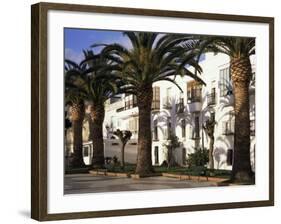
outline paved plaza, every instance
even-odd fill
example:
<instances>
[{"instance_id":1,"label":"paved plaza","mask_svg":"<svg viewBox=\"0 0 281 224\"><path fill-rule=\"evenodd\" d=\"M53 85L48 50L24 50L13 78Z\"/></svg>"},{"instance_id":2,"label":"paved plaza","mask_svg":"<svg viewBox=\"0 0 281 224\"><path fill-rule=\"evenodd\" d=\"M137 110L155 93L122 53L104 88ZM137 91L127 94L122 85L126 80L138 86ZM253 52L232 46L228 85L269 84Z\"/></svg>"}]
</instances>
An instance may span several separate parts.
<instances>
[{"instance_id":1,"label":"paved plaza","mask_svg":"<svg viewBox=\"0 0 281 224\"><path fill-rule=\"evenodd\" d=\"M148 177L139 179L135 179L122 177L96 176L93 176L92 174L70 174L64 176L65 184L64 186L65 194L93 193L104 192L132 191L143 190L169 189L184 188L206 187L211 186L217 186L215 182L200 181L182 180L160 176L154 177Z\"/></svg>"}]
</instances>

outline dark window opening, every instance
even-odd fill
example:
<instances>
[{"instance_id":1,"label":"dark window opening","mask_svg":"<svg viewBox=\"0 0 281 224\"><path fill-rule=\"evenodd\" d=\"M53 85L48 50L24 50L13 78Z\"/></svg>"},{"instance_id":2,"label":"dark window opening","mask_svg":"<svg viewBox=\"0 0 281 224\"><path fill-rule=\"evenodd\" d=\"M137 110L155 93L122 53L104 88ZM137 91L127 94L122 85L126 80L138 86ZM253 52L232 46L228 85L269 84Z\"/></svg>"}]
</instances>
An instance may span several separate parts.
<instances>
[{"instance_id":1,"label":"dark window opening","mask_svg":"<svg viewBox=\"0 0 281 224\"><path fill-rule=\"evenodd\" d=\"M182 164L185 165L186 165L186 148L182 148Z\"/></svg>"},{"instance_id":2,"label":"dark window opening","mask_svg":"<svg viewBox=\"0 0 281 224\"><path fill-rule=\"evenodd\" d=\"M230 71L229 67L227 68L221 69L220 72L220 94L221 98L223 96L231 95L232 93L232 84L230 75Z\"/></svg>"},{"instance_id":3,"label":"dark window opening","mask_svg":"<svg viewBox=\"0 0 281 224\"><path fill-rule=\"evenodd\" d=\"M186 120L184 119L182 119L181 122L182 136L182 138L186 137Z\"/></svg>"},{"instance_id":4,"label":"dark window opening","mask_svg":"<svg viewBox=\"0 0 281 224\"><path fill-rule=\"evenodd\" d=\"M213 105L217 104L216 103L216 88L212 88L211 91L211 93L209 94L207 94L207 104L208 106Z\"/></svg>"},{"instance_id":5,"label":"dark window opening","mask_svg":"<svg viewBox=\"0 0 281 224\"><path fill-rule=\"evenodd\" d=\"M255 120L250 120L250 134L251 136L255 136Z\"/></svg>"},{"instance_id":6,"label":"dark window opening","mask_svg":"<svg viewBox=\"0 0 281 224\"><path fill-rule=\"evenodd\" d=\"M89 155L89 147L84 147L84 148L83 152L85 153L83 153L84 157L88 157Z\"/></svg>"},{"instance_id":7,"label":"dark window opening","mask_svg":"<svg viewBox=\"0 0 281 224\"><path fill-rule=\"evenodd\" d=\"M194 122L194 138L199 138L200 136L199 121L199 116L196 116Z\"/></svg>"},{"instance_id":8,"label":"dark window opening","mask_svg":"<svg viewBox=\"0 0 281 224\"><path fill-rule=\"evenodd\" d=\"M167 138L170 139L171 139L171 136L172 132L171 134L172 129L171 118L168 118L167 129Z\"/></svg>"},{"instance_id":9,"label":"dark window opening","mask_svg":"<svg viewBox=\"0 0 281 224\"><path fill-rule=\"evenodd\" d=\"M155 164L159 164L159 147L157 146L155 146L154 151L154 160Z\"/></svg>"},{"instance_id":10,"label":"dark window opening","mask_svg":"<svg viewBox=\"0 0 281 224\"><path fill-rule=\"evenodd\" d=\"M229 165L229 166L233 164L233 149L228 149L227 152L227 165Z\"/></svg>"},{"instance_id":11,"label":"dark window opening","mask_svg":"<svg viewBox=\"0 0 281 224\"><path fill-rule=\"evenodd\" d=\"M158 121L156 120L154 120L153 125L153 140L157 141L158 139Z\"/></svg>"}]
</instances>

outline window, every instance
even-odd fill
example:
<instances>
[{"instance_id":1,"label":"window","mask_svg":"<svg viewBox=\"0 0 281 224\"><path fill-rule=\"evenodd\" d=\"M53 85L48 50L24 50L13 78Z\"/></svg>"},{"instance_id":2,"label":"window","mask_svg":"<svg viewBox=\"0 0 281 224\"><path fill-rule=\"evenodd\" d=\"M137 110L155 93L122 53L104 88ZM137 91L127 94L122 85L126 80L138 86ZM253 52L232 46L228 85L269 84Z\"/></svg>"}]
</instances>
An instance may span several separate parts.
<instances>
[{"instance_id":1,"label":"window","mask_svg":"<svg viewBox=\"0 0 281 224\"><path fill-rule=\"evenodd\" d=\"M184 98L180 97L177 104L176 105L176 112L179 113L183 113L184 111Z\"/></svg>"},{"instance_id":2,"label":"window","mask_svg":"<svg viewBox=\"0 0 281 224\"><path fill-rule=\"evenodd\" d=\"M186 165L186 148L182 148L182 164L185 165Z\"/></svg>"},{"instance_id":3,"label":"window","mask_svg":"<svg viewBox=\"0 0 281 224\"><path fill-rule=\"evenodd\" d=\"M233 149L228 149L227 152L227 165L230 166L233 164Z\"/></svg>"},{"instance_id":4,"label":"window","mask_svg":"<svg viewBox=\"0 0 281 224\"><path fill-rule=\"evenodd\" d=\"M194 117L194 121L192 126L191 124L189 127L189 138L194 140L200 138L200 128L199 119L199 115L197 115Z\"/></svg>"},{"instance_id":5,"label":"window","mask_svg":"<svg viewBox=\"0 0 281 224\"><path fill-rule=\"evenodd\" d=\"M166 97L167 95L167 100L170 100L171 96L171 87L167 88Z\"/></svg>"},{"instance_id":6,"label":"window","mask_svg":"<svg viewBox=\"0 0 281 224\"><path fill-rule=\"evenodd\" d=\"M153 95L152 106L152 110L159 110L160 108L160 87L156 86L154 87L153 88Z\"/></svg>"},{"instance_id":7,"label":"window","mask_svg":"<svg viewBox=\"0 0 281 224\"><path fill-rule=\"evenodd\" d=\"M210 105L215 105L216 103L216 88L212 88L211 91L211 93L209 94L207 94L207 103L208 107Z\"/></svg>"},{"instance_id":8,"label":"window","mask_svg":"<svg viewBox=\"0 0 281 224\"><path fill-rule=\"evenodd\" d=\"M195 116L194 123L194 138L199 138L200 136L199 121L199 116Z\"/></svg>"},{"instance_id":9,"label":"window","mask_svg":"<svg viewBox=\"0 0 281 224\"><path fill-rule=\"evenodd\" d=\"M167 139L171 139L171 134L172 128L171 119L170 116L167 120Z\"/></svg>"},{"instance_id":10,"label":"window","mask_svg":"<svg viewBox=\"0 0 281 224\"><path fill-rule=\"evenodd\" d=\"M83 146L83 155L84 157L88 157L89 155L89 146L85 146L84 148Z\"/></svg>"},{"instance_id":11,"label":"window","mask_svg":"<svg viewBox=\"0 0 281 224\"><path fill-rule=\"evenodd\" d=\"M171 87L170 87L166 89L166 95L163 99L163 108L168 109L172 108L171 107L171 89L172 91Z\"/></svg>"},{"instance_id":12,"label":"window","mask_svg":"<svg viewBox=\"0 0 281 224\"><path fill-rule=\"evenodd\" d=\"M119 127L117 124L118 124L117 119L118 118L113 116L111 117L110 126L110 131L113 131Z\"/></svg>"},{"instance_id":13,"label":"window","mask_svg":"<svg viewBox=\"0 0 281 224\"><path fill-rule=\"evenodd\" d=\"M137 106L137 99L135 95L128 95L130 96L126 96L125 101L125 110L133 108Z\"/></svg>"},{"instance_id":14,"label":"window","mask_svg":"<svg viewBox=\"0 0 281 224\"><path fill-rule=\"evenodd\" d=\"M220 72L220 95L221 97L224 96L230 95L232 92L232 85L230 77L230 71L229 67L227 68L221 69Z\"/></svg>"},{"instance_id":15,"label":"window","mask_svg":"<svg viewBox=\"0 0 281 224\"><path fill-rule=\"evenodd\" d=\"M223 121L222 124L222 134L225 135L232 135L234 134L235 120L234 112L232 111L230 111L228 115L228 119L227 121Z\"/></svg>"},{"instance_id":16,"label":"window","mask_svg":"<svg viewBox=\"0 0 281 224\"><path fill-rule=\"evenodd\" d=\"M112 104L114 103L122 100L121 95L117 95L113 97L112 96L109 100L109 103Z\"/></svg>"},{"instance_id":17,"label":"window","mask_svg":"<svg viewBox=\"0 0 281 224\"><path fill-rule=\"evenodd\" d=\"M183 138L187 137L186 136L186 121L187 120L183 119L181 121L182 137Z\"/></svg>"},{"instance_id":18,"label":"window","mask_svg":"<svg viewBox=\"0 0 281 224\"><path fill-rule=\"evenodd\" d=\"M210 117L211 121L215 121L215 112L211 112L210 115Z\"/></svg>"},{"instance_id":19,"label":"window","mask_svg":"<svg viewBox=\"0 0 281 224\"><path fill-rule=\"evenodd\" d=\"M252 72L252 76L250 82L250 86L255 86L256 74L255 72Z\"/></svg>"},{"instance_id":20,"label":"window","mask_svg":"<svg viewBox=\"0 0 281 224\"><path fill-rule=\"evenodd\" d=\"M154 148L154 162L155 164L159 164L159 148L160 147L156 146Z\"/></svg>"},{"instance_id":21,"label":"window","mask_svg":"<svg viewBox=\"0 0 281 224\"><path fill-rule=\"evenodd\" d=\"M138 132L138 117L134 117L130 119L129 122L129 127L128 128L131 132L136 133Z\"/></svg>"},{"instance_id":22,"label":"window","mask_svg":"<svg viewBox=\"0 0 281 224\"><path fill-rule=\"evenodd\" d=\"M202 90L202 85L195 81L192 81L187 83L187 103L200 102L201 102L202 94L201 96Z\"/></svg>"},{"instance_id":23,"label":"window","mask_svg":"<svg viewBox=\"0 0 281 224\"><path fill-rule=\"evenodd\" d=\"M251 136L255 136L255 120L250 120L250 134Z\"/></svg>"},{"instance_id":24,"label":"window","mask_svg":"<svg viewBox=\"0 0 281 224\"><path fill-rule=\"evenodd\" d=\"M158 122L159 121L155 120L153 122L153 140L156 141L158 140Z\"/></svg>"}]
</instances>

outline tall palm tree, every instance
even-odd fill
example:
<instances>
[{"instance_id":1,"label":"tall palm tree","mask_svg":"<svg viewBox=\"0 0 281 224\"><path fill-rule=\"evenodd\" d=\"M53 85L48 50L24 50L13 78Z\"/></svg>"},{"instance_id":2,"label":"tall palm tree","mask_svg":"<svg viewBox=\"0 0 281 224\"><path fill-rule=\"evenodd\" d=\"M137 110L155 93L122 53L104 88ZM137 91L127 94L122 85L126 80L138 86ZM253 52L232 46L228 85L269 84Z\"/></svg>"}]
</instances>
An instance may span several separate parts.
<instances>
[{"instance_id":1,"label":"tall palm tree","mask_svg":"<svg viewBox=\"0 0 281 224\"><path fill-rule=\"evenodd\" d=\"M103 58L98 54L94 54L94 51L88 50L84 51L85 59L82 63L87 65L87 67L92 68L91 74L87 77L88 79L87 83L88 89L88 97L91 102L90 113L90 140L92 140L93 150L92 164L93 168L102 168L104 165L104 152L103 129L103 125L105 113L104 105L105 101L112 97L118 93L121 82L119 77L114 75L114 71L107 68L114 65L112 63L109 59Z\"/></svg>"},{"instance_id":2,"label":"tall palm tree","mask_svg":"<svg viewBox=\"0 0 281 224\"><path fill-rule=\"evenodd\" d=\"M230 64L231 78L233 86L234 102L235 123L234 146L234 159L232 171L232 177L233 181L243 182L244 181L250 181L253 176L250 159L250 131L249 108L249 85L252 75L250 56L255 54L255 39L246 37L227 37L217 36L215 37L197 37L199 41L199 55L204 52L209 52L222 53L228 55L230 58Z\"/></svg>"},{"instance_id":3,"label":"tall palm tree","mask_svg":"<svg viewBox=\"0 0 281 224\"><path fill-rule=\"evenodd\" d=\"M176 75L189 76L200 82L204 82L201 79L184 66L178 66L184 64L188 64L197 70L202 71L194 57L194 53L190 47L190 50L184 49L184 50L174 47L183 39L191 41L189 36L181 35L170 35L142 32L124 32L124 35L128 38L133 47L129 49L119 44L112 44L104 47L102 53L104 56L116 62L115 70L122 78L125 84L121 89L125 92L132 94L136 96L139 115L138 147L136 173L141 174L145 174L153 172L151 153L151 107L153 95L153 91L152 87L153 83L160 81L165 81L173 83L180 88L175 81ZM180 59L182 55L185 55L185 60ZM96 45L91 46L95 47Z\"/></svg>"},{"instance_id":4,"label":"tall palm tree","mask_svg":"<svg viewBox=\"0 0 281 224\"><path fill-rule=\"evenodd\" d=\"M70 105L71 123L73 134L73 157L71 163L71 168L79 168L85 166L82 154L83 140L82 136L83 122L85 114L85 108L84 101L87 97L87 92L85 88L86 81L85 76L91 71L81 64L77 64L74 62L69 60L65 60L65 103Z\"/></svg>"}]
</instances>

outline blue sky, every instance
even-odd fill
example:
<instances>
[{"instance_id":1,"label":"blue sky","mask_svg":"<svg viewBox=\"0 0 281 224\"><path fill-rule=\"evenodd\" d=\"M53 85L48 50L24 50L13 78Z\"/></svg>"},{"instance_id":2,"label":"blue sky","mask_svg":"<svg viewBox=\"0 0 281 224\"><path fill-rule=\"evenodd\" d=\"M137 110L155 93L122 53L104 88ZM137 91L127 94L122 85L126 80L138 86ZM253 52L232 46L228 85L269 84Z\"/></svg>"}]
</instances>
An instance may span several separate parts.
<instances>
[{"instance_id":1,"label":"blue sky","mask_svg":"<svg viewBox=\"0 0 281 224\"><path fill-rule=\"evenodd\" d=\"M74 61L78 63L83 60L83 50L90 49L90 46L94 44L102 44L118 43L130 49L132 46L128 38L129 37L124 36L121 31L115 31L99 30L89 29L69 28L65 28L64 30L65 58ZM99 48L94 48L94 53L98 53L100 51L101 47ZM204 55L201 59L202 60L204 59ZM161 35L157 36L160 37Z\"/></svg>"},{"instance_id":2,"label":"blue sky","mask_svg":"<svg viewBox=\"0 0 281 224\"><path fill-rule=\"evenodd\" d=\"M96 44L107 43L105 44L114 43L118 43L123 45L129 48L130 42L126 36L123 36L122 32L116 31L95 30L87 29L86 29L65 28L64 31L65 54L65 58L78 62L82 61L83 55L82 50L90 49L91 44ZM93 52L101 50L96 48L95 48Z\"/></svg>"}]
</instances>

